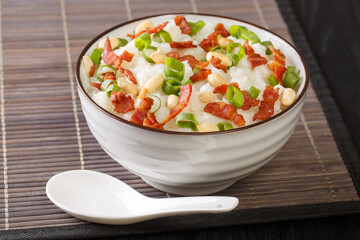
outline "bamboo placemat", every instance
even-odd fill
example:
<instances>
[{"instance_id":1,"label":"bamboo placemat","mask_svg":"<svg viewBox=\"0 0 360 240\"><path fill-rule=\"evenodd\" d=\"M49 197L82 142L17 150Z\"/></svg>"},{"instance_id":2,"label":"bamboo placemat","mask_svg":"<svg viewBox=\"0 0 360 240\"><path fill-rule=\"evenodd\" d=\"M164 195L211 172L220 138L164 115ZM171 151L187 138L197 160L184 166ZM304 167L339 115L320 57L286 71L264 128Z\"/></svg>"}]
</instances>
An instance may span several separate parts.
<instances>
[{"instance_id":1,"label":"bamboo placemat","mask_svg":"<svg viewBox=\"0 0 360 240\"><path fill-rule=\"evenodd\" d=\"M47 199L45 192L45 186L48 179L56 173L73 169L89 169L103 172L121 179L145 195L153 197L175 197L169 194L154 189L146 184L138 177L128 172L106 154L100 147L88 129L76 91L74 72L75 61L83 47L95 36L112 26L131 19L155 14L173 12L196 12L217 14L246 20L267 28L292 41L284 21L274 0L233 0L224 2L203 0L173 1L154 0L150 1L138 0L73 1L57 0L52 1L40 0L31 1L21 0L16 1L4 0L1 3L0 30L0 63L1 127L0 186L0 229L19 229L39 227L75 225L84 223L60 210ZM310 86L302 115L290 140L273 160L257 172L218 194L238 197L240 201L237 210L254 213L269 207L283 207L291 212L291 206L298 206L306 211L308 206L320 204L319 211L324 211L322 207L341 202L353 203L360 200L355 187L337 147L323 111L311 85ZM179 217L167 220L170 225L175 221L200 224L202 215L190 217ZM256 221L261 222L265 215L260 215ZM86 225L88 229L95 225ZM159 223L159 219L152 222Z\"/></svg>"}]
</instances>

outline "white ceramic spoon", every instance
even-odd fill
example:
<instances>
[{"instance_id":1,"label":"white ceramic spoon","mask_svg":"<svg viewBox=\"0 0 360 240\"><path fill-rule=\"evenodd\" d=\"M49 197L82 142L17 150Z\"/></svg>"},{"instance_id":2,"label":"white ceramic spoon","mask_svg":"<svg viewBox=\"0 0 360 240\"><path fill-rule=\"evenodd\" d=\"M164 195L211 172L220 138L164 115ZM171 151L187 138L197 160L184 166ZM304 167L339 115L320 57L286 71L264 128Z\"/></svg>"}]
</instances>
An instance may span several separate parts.
<instances>
[{"instance_id":1,"label":"white ceramic spoon","mask_svg":"<svg viewBox=\"0 0 360 240\"><path fill-rule=\"evenodd\" d=\"M129 224L166 216L187 214L200 213L213 213L226 212L235 208L238 203L238 199L233 197L220 197L214 196L169 198L157 199L147 197L139 193L123 182L115 178L105 174L88 170L74 170L57 174L48 181L46 187L46 192L49 199L57 206L69 214L78 218L92 222L107 224L118 224L116 225Z\"/></svg>"}]
</instances>

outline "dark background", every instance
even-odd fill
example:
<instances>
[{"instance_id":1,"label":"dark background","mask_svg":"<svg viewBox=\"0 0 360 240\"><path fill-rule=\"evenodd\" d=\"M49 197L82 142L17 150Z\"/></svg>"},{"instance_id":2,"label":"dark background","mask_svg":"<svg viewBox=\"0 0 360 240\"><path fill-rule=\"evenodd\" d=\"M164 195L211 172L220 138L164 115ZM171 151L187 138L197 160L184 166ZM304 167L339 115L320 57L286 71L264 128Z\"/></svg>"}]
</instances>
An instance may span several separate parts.
<instances>
[{"instance_id":1,"label":"dark background","mask_svg":"<svg viewBox=\"0 0 360 240\"><path fill-rule=\"evenodd\" d=\"M308 43L320 68L320 71L335 102L321 101L321 96L319 96L323 108L337 111L333 114L341 114L343 120L358 153L360 153L360 35L360 0L278 0L289 2L304 33ZM294 221L246 225L239 226L165 233L121 237L108 239L192 239L196 240L209 239L282 239L337 239L360 239L360 215L343 216ZM338 146L342 143L341 132L336 135ZM335 124L329 119L330 126ZM293 31L288 24L290 33ZM312 82L314 86L317 82Z\"/></svg>"}]
</instances>

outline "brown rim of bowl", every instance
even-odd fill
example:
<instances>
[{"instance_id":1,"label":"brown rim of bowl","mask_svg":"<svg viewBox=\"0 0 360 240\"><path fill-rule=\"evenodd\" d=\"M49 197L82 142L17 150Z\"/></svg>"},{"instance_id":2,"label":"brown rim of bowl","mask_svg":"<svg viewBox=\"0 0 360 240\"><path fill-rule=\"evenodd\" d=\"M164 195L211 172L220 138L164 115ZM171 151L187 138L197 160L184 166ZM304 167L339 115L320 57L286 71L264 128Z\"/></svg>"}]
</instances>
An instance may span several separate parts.
<instances>
[{"instance_id":1,"label":"brown rim of bowl","mask_svg":"<svg viewBox=\"0 0 360 240\"><path fill-rule=\"evenodd\" d=\"M274 32L252 23L238 19L219 15L198 13L188 13L184 12L182 13L170 13L153 15L135 19L125 22L110 28L106 30L97 36L87 44L80 54L77 61L76 66L76 76L77 84L80 88L81 91L92 104L98 109L105 114L112 118L128 125L146 130L164 134L185 135L194 135L199 136L208 135L227 134L246 130L269 122L283 115L299 103L299 102L304 96L308 87L309 83L309 74L307 66L304 61L303 57L293 45ZM233 20L242 22L263 30L269 32L282 40L292 47L299 56L304 67L305 71L305 83L304 87L302 91L295 101L288 108L273 116L268 119L246 126L224 131L210 132L184 132L165 130L156 129L139 125L131 122L115 115L107 111L98 105L88 94L85 90L80 79L80 73L79 69L81 64L82 58L86 52L95 42L106 34L118 28L133 22L154 17L164 16L166 15L188 15L207 16Z\"/></svg>"}]
</instances>

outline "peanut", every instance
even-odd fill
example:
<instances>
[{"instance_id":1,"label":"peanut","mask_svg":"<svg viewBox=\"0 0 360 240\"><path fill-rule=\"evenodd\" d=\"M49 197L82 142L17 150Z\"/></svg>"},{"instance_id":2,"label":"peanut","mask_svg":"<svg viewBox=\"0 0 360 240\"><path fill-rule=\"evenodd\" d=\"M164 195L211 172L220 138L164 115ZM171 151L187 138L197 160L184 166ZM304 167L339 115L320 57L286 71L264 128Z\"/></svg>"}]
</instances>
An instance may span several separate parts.
<instances>
[{"instance_id":1,"label":"peanut","mask_svg":"<svg viewBox=\"0 0 360 240\"><path fill-rule=\"evenodd\" d=\"M219 131L219 128L214 124L207 122L202 122L197 125L197 127L199 132L208 132Z\"/></svg>"},{"instance_id":2,"label":"peanut","mask_svg":"<svg viewBox=\"0 0 360 240\"><path fill-rule=\"evenodd\" d=\"M145 22L141 22L135 29L135 35L136 35L142 31L146 30L148 28L153 28L154 26L152 22L150 21L143 21Z\"/></svg>"},{"instance_id":3,"label":"peanut","mask_svg":"<svg viewBox=\"0 0 360 240\"><path fill-rule=\"evenodd\" d=\"M205 90L205 91L200 92L199 96L199 100L204 103L209 103L214 101L215 97L214 93L213 93L209 91Z\"/></svg>"},{"instance_id":4,"label":"peanut","mask_svg":"<svg viewBox=\"0 0 360 240\"><path fill-rule=\"evenodd\" d=\"M285 88L283 92L280 99L280 102L283 107L287 107L291 105L295 100L296 98L296 94L294 90L290 88Z\"/></svg>"},{"instance_id":5,"label":"peanut","mask_svg":"<svg viewBox=\"0 0 360 240\"><path fill-rule=\"evenodd\" d=\"M221 75L216 73L213 73L208 76L208 81L212 87L216 88L217 87L223 84L227 84L227 82Z\"/></svg>"},{"instance_id":6,"label":"peanut","mask_svg":"<svg viewBox=\"0 0 360 240\"><path fill-rule=\"evenodd\" d=\"M83 66L85 71L89 77L93 76L95 71L95 68L93 63L89 56L83 56L82 61L83 59Z\"/></svg>"},{"instance_id":7,"label":"peanut","mask_svg":"<svg viewBox=\"0 0 360 240\"><path fill-rule=\"evenodd\" d=\"M114 37L109 37L109 39L112 49L114 49L120 46L120 40L118 38ZM98 44L98 48L104 50L104 46L105 44L106 38L102 39Z\"/></svg>"},{"instance_id":8,"label":"peanut","mask_svg":"<svg viewBox=\"0 0 360 240\"><path fill-rule=\"evenodd\" d=\"M171 110L178 105L179 99L179 97L175 95L172 94L168 96L167 101L167 105L170 110Z\"/></svg>"},{"instance_id":9,"label":"peanut","mask_svg":"<svg viewBox=\"0 0 360 240\"><path fill-rule=\"evenodd\" d=\"M206 56L207 61L210 61L213 56L220 59L221 61L221 65L226 66L224 67L228 67L232 65L232 60L227 56L223 54L216 52L208 52Z\"/></svg>"}]
</instances>

